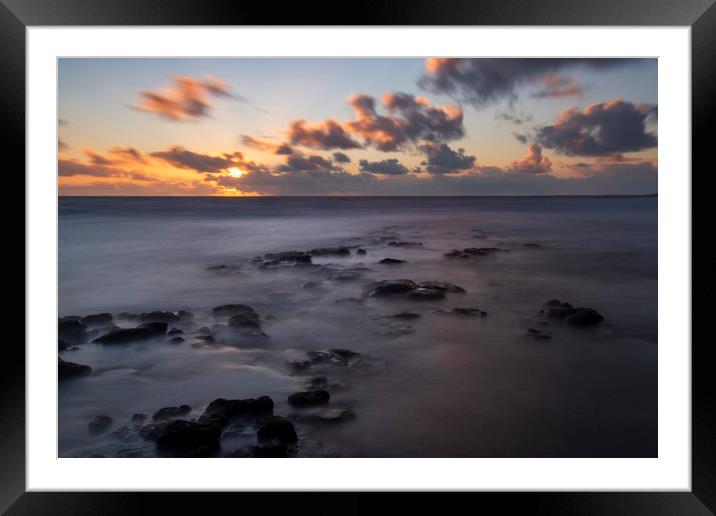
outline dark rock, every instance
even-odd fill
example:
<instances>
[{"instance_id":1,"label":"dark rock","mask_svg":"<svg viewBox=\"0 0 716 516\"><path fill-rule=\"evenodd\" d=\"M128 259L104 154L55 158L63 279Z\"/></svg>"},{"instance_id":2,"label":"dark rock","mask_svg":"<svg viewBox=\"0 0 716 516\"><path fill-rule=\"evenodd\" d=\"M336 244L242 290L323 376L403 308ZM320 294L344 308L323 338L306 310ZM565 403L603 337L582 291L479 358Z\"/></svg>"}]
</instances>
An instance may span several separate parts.
<instances>
[{"instance_id":1,"label":"dark rock","mask_svg":"<svg viewBox=\"0 0 716 516\"><path fill-rule=\"evenodd\" d=\"M327 388L328 384L328 380L326 376L322 375L317 375L319 376L314 376L309 378L306 383L307 390L323 390Z\"/></svg>"},{"instance_id":2,"label":"dark rock","mask_svg":"<svg viewBox=\"0 0 716 516\"><path fill-rule=\"evenodd\" d=\"M412 312L402 312L395 314L382 316L382 317L400 320L413 320L421 318L421 314L416 313Z\"/></svg>"},{"instance_id":3,"label":"dark rock","mask_svg":"<svg viewBox=\"0 0 716 516\"><path fill-rule=\"evenodd\" d=\"M213 401L208 405L203 414L198 420L201 422L217 424L222 427L226 425L231 418L242 416L254 416L271 415L273 412L273 402L271 398L267 396L262 396L258 398L238 399L232 400L220 398Z\"/></svg>"},{"instance_id":4,"label":"dark rock","mask_svg":"<svg viewBox=\"0 0 716 516\"><path fill-rule=\"evenodd\" d=\"M58 323L58 337L64 341L73 344L80 344L86 342L88 335L86 326L78 320L72 319L65 319Z\"/></svg>"},{"instance_id":5,"label":"dark rock","mask_svg":"<svg viewBox=\"0 0 716 516\"><path fill-rule=\"evenodd\" d=\"M504 252L509 252L509 250L495 247L482 247L480 248L466 248L462 250L454 249L444 254L445 257L452 258L466 258L478 256L485 256L497 253Z\"/></svg>"},{"instance_id":6,"label":"dark rock","mask_svg":"<svg viewBox=\"0 0 716 516\"><path fill-rule=\"evenodd\" d=\"M221 264L219 265L215 265L206 267L207 271L218 274L223 274L227 275L240 273L241 266L225 264Z\"/></svg>"},{"instance_id":7,"label":"dark rock","mask_svg":"<svg viewBox=\"0 0 716 516\"><path fill-rule=\"evenodd\" d=\"M205 335L209 335L211 334L211 330L209 327L205 326L203 326L196 331L197 334Z\"/></svg>"},{"instance_id":8,"label":"dark rock","mask_svg":"<svg viewBox=\"0 0 716 516\"><path fill-rule=\"evenodd\" d=\"M446 315L478 316L485 317L488 315L487 312L478 308L470 307L456 307L449 311L443 310L437 310L435 313Z\"/></svg>"},{"instance_id":9,"label":"dark rock","mask_svg":"<svg viewBox=\"0 0 716 516\"><path fill-rule=\"evenodd\" d=\"M409 292L408 296L414 300L439 300L445 298L445 292L441 290L434 289L421 287L418 287Z\"/></svg>"},{"instance_id":10,"label":"dark rock","mask_svg":"<svg viewBox=\"0 0 716 516\"><path fill-rule=\"evenodd\" d=\"M322 283L321 281L311 281L304 283L302 286L303 289L314 289L319 287L323 284Z\"/></svg>"},{"instance_id":11,"label":"dark rock","mask_svg":"<svg viewBox=\"0 0 716 516\"><path fill-rule=\"evenodd\" d=\"M206 343L212 344L216 342L216 339L211 335L197 335L196 334L195 339L200 340Z\"/></svg>"},{"instance_id":12,"label":"dark rock","mask_svg":"<svg viewBox=\"0 0 716 516\"><path fill-rule=\"evenodd\" d=\"M91 368L86 365L70 362L65 361L58 357L58 376L59 380L61 380L74 377L85 376L89 375L91 372Z\"/></svg>"},{"instance_id":13,"label":"dark rock","mask_svg":"<svg viewBox=\"0 0 716 516\"><path fill-rule=\"evenodd\" d=\"M88 432L93 435L101 434L107 431L113 422L113 418L107 415L96 415L88 424Z\"/></svg>"},{"instance_id":14,"label":"dark rock","mask_svg":"<svg viewBox=\"0 0 716 516\"><path fill-rule=\"evenodd\" d=\"M194 314L188 311L184 310L178 310L177 314L181 321L184 322L193 320L194 316Z\"/></svg>"},{"instance_id":15,"label":"dark rock","mask_svg":"<svg viewBox=\"0 0 716 516\"><path fill-rule=\"evenodd\" d=\"M179 316L171 312L163 311L152 311L154 312L145 313L141 314L139 318L141 322L148 323L154 323L154 322L167 324L172 323L176 323L180 320Z\"/></svg>"},{"instance_id":16,"label":"dark rock","mask_svg":"<svg viewBox=\"0 0 716 516\"><path fill-rule=\"evenodd\" d=\"M318 390L302 391L291 394L288 398L288 403L293 406L298 407L303 407L327 404L330 399L330 395L326 390L320 389L316 389Z\"/></svg>"},{"instance_id":17,"label":"dark rock","mask_svg":"<svg viewBox=\"0 0 716 516\"><path fill-rule=\"evenodd\" d=\"M465 289L452 283L435 281L424 281L417 284L418 288L419 287L453 293L464 293L467 291Z\"/></svg>"},{"instance_id":18,"label":"dark rock","mask_svg":"<svg viewBox=\"0 0 716 516\"><path fill-rule=\"evenodd\" d=\"M99 313L85 316L80 319L81 323L88 327L100 327L105 326L113 322L113 316L109 313Z\"/></svg>"},{"instance_id":19,"label":"dark rock","mask_svg":"<svg viewBox=\"0 0 716 516\"><path fill-rule=\"evenodd\" d=\"M184 342L185 341L184 338L183 338L179 336L174 336L176 337L172 337L168 342L170 344L180 344Z\"/></svg>"},{"instance_id":20,"label":"dark rock","mask_svg":"<svg viewBox=\"0 0 716 516\"><path fill-rule=\"evenodd\" d=\"M603 316L593 308L578 307L574 307L569 303L556 300L549 300L540 312L548 317L565 320L567 323L578 326L590 326L599 324L604 320Z\"/></svg>"},{"instance_id":21,"label":"dark rock","mask_svg":"<svg viewBox=\"0 0 716 516\"><path fill-rule=\"evenodd\" d=\"M261 329L261 325L257 314L238 314L230 317L227 324L231 328L238 329L259 330Z\"/></svg>"},{"instance_id":22,"label":"dark rock","mask_svg":"<svg viewBox=\"0 0 716 516\"><path fill-rule=\"evenodd\" d=\"M399 279L395 280L385 280L376 282L368 286L368 296L373 297L381 297L405 294L415 289L417 285L414 281L406 279Z\"/></svg>"},{"instance_id":23,"label":"dark rock","mask_svg":"<svg viewBox=\"0 0 716 516\"><path fill-rule=\"evenodd\" d=\"M153 414L153 420L156 421L158 420L175 418L187 415L191 412L191 407L187 405L182 405L180 406L174 406L164 407L160 409Z\"/></svg>"},{"instance_id":24,"label":"dark rock","mask_svg":"<svg viewBox=\"0 0 716 516\"><path fill-rule=\"evenodd\" d=\"M259 317L258 313L250 306L243 304L229 304L218 306L212 309L212 314L216 317L230 317L238 315L243 315L247 317L258 319Z\"/></svg>"},{"instance_id":25,"label":"dark rock","mask_svg":"<svg viewBox=\"0 0 716 516\"><path fill-rule=\"evenodd\" d=\"M145 414L140 413L136 413L131 417L131 421L136 424L142 423L146 420L148 416Z\"/></svg>"},{"instance_id":26,"label":"dark rock","mask_svg":"<svg viewBox=\"0 0 716 516\"><path fill-rule=\"evenodd\" d=\"M108 345L123 344L134 342L144 342L154 340L163 337L165 333L158 331L152 327L137 327L139 328L118 329L95 339L91 342Z\"/></svg>"},{"instance_id":27,"label":"dark rock","mask_svg":"<svg viewBox=\"0 0 716 516\"><path fill-rule=\"evenodd\" d=\"M158 333L165 334L168 326L166 322L153 321L155 322L149 322L141 324L136 328L141 329L149 329L154 331Z\"/></svg>"},{"instance_id":28,"label":"dark rock","mask_svg":"<svg viewBox=\"0 0 716 516\"><path fill-rule=\"evenodd\" d=\"M140 427L140 436L156 441L157 449L169 452L177 456L200 456L218 447L222 428L214 424L195 422L178 419L165 420Z\"/></svg>"},{"instance_id":29,"label":"dark rock","mask_svg":"<svg viewBox=\"0 0 716 516\"><path fill-rule=\"evenodd\" d=\"M367 255L367 251L364 249L360 248L356 250L356 255Z\"/></svg>"},{"instance_id":30,"label":"dark rock","mask_svg":"<svg viewBox=\"0 0 716 516\"><path fill-rule=\"evenodd\" d=\"M391 241L387 243L388 246L397 247L421 247L424 245L420 242L416 242L398 241Z\"/></svg>"},{"instance_id":31,"label":"dark rock","mask_svg":"<svg viewBox=\"0 0 716 516\"><path fill-rule=\"evenodd\" d=\"M528 328L527 331L527 335L528 335L535 338L542 339L550 339L551 337L552 336L539 330L534 328Z\"/></svg>"},{"instance_id":32,"label":"dark rock","mask_svg":"<svg viewBox=\"0 0 716 516\"><path fill-rule=\"evenodd\" d=\"M170 336L182 335L184 333L181 329L175 328L173 328L166 333Z\"/></svg>"},{"instance_id":33,"label":"dark rock","mask_svg":"<svg viewBox=\"0 0 716 516\"><path fill-rule=\"evenodd\" d=\"M61 339L58 339L58 351L62 351L66 350L70 348L70 345L65 341Z\"/></svg>"},{"instance_id":34,"label":"dark rock","mask_svg":"<svg viewBox=\"0 0 716 516\"><path fill-rule=\"evenodd\" d=\"M263 258L266 262L278 264L283 263L299 263L308 264L312 263L311 255L307 253L299 251L285 251L283 252L266 254Z\"/></svg>"},{"instance_id":35,"label":"dark rock","mask_svg":"<svg viewBox=\"0 0 716 516\"><path fill-rule=\"evenodd\" d=\"M307 354L312 363L322 363L329 362L337 365L346 366L353 360L359 357L359 353L350 350L338 348L314 351L308 351Z\"/></svg>"},{"instance_id":36,"label":"dark rock","mask_svg":"<svg viewBox=\"0 0 716 516\"><path fill-rule=\"evenodd\" d=\"M321 248L310 250L309 254L313 256L350 256L350 248L343 246L335 247Z\"/></svg>"},{"instance_id":37,"label":"dark rock","mask_svg":"<svg viewBox=\"0 0 716 516\"><path fill-rule=\"evenodd\" d=\"M71 316L67 316L59 317L58 322L58 324L61 323L68 321L79 321L81 320L81 316L75 315L69 315Z\"/></svg>"},{"instance_id":38,"label":"dark rock","mask_svg":"<svg viewBox=\"0 0 716 516\"><path fill-rule=\"evenodd\" d=\"M118 319L129 320L138 320L140 317L140 315L127 312L120 312L117 316Z\"/></svg>"},{"instance_id":39,"label":"dark rock","mask_svg":"<svg viewBox=\"0 0 716 516\"><path fill-rule=\"evenodd\" d=\"M294 444L299 440L293 424L286 418L279 416L264 416L258 420L258 424L257 439L259 443L270 443L274 441L284 444Z\"/></svg>"},{"instance_id":40,"label":"dark rock","mask_svg":"<svg viewBox=\"0 0 716 516\"><path fill-rule=\"evenodd\" d=\"M406 263L406 260L390 258L385 258L381 260L380 259L379 264L399 264Z\"/></svg>"}]
</instances>

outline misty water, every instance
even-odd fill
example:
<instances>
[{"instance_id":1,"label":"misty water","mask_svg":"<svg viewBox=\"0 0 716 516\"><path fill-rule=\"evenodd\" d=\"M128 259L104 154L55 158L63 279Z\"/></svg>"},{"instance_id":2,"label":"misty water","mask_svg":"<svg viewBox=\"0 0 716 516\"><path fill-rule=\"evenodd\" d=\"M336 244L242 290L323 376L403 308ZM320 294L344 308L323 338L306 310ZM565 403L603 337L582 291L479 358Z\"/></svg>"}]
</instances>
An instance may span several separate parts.
<instances>
[{"instance_id":1,"label":"misty water","mask_svg":"<svg viewBox=\"0 0 716 516\"><path fill-rule=\"evenodd\" d=\"M136 327L137 321L118 319L120 312L192 311L195 324L184 330L185 343L152 342L109 346L89 342L59 353L64 360L91 366L91 375L59 382L59 456L157 456L155 444L140 438L130 420L134 413L152 414L161 407L185 404L193 408L185 419L196 419L211 400L271 396L276 414L293 418L299 437L298 456L387 457L638 457L657 455L657 201L656 197L590 198L59 198L59 316L112 312L119 327ZM261 326L269 339L207 343L193 338L197 327L226 323L211 316L212 307L232 303L250 304L261 316ZM307 422L287 402L288 394L303 390L308 376L327 375L332 407L350 409L357 417L339 423ZM416 301L403 297L376 298L363 296L371 280L401 279L446 281L463 287L467 293L447 293L445 299ZM259 268L251 259L260 254L350 245L350 257L313 257L313 263L327 266ZM606 320L595 327L577 327L539 314L544 302L555 299L598 310ZM362 367L324 365L298 371L290 362L305 359L307 351L340 348L360 353ZM224 430L218 457L256 441L253 428L235 424ZM496 247L510 251L466 258L445 258L446 251L473 247ZM115 420L107 433L88 434L87 423L98 414L108 414ZM476 307L487 312L486 317L435 313L457 307ZM422 315L418 319L398 322L382 316L408 311ZM330 279L345 268L360 277L350 280ZM536 328L552 336L543 340L528 335L527 328ZM407 260L397 265L377 264L385 257ZM423 243L419 246L388 245L398 241ZM206 269L217 264L230 266L220 270Z\"/></svg>"}]
</instances>

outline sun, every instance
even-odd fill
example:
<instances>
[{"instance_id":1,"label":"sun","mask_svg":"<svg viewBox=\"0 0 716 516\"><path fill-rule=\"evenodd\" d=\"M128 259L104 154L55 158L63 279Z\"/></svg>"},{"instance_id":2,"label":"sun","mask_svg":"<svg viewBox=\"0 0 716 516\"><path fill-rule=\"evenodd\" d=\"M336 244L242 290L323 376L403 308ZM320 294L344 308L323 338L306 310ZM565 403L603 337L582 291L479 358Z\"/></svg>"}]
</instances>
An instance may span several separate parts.
<instances>
[{"instance_id":1,"label":"sun","mask_svg":"<svg viewBox=\"0 0 716 516\"><path fill-rule=\"evenodd\" d=\"M236 167L232 167L227 169L230 174L234 177L240 177L246 172Z\"/></svg>"}]
</instances>

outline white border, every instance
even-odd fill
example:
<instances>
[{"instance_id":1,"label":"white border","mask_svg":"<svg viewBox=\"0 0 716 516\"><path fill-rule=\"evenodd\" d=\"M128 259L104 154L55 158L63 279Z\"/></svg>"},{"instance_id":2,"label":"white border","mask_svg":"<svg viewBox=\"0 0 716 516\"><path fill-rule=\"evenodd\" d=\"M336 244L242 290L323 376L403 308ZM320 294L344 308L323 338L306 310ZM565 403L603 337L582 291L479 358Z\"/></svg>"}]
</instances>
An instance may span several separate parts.
<instances>
[{"instance_id":1,"label":"white border","mask_svg":"<svg viewBox=\"0 0 716 516\"><path fill-rule=\"evenodd\" d=\"M690 28L271 28L39 28L28 28L27 110L27 237L27 490L252 490L357 489L380 490L690 490L690 111ZM56 342L55 318L57 293L56 244L56 58L60 56L492 56L524 56L526 51L531 56L659 56L659 315L659 406L659 459L189 459L57 459L56 358L49 343Z\"/></svg>"}]
</instances>

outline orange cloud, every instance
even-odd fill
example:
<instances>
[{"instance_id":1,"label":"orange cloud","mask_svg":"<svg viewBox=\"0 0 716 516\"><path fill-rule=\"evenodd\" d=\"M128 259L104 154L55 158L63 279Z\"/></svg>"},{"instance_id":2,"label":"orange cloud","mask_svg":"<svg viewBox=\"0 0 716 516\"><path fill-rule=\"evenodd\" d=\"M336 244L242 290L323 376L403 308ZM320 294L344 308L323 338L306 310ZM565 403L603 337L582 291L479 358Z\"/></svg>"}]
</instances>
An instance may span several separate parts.
<instances>
[{"instance_id":1,"label":"orange cloud","mask_svg":"<svg viewBox=\"0 0 716 516\"><path fill-rule=\"evenodd\" d=\"M509 169L510 171L529 174L545 174L551 171L552 167L551 161L546 157L542 157L542 150L541 146L537 144L533 144L529 148L526 156L519 160L513 161Z\"/></svg>"}]
</instances>

